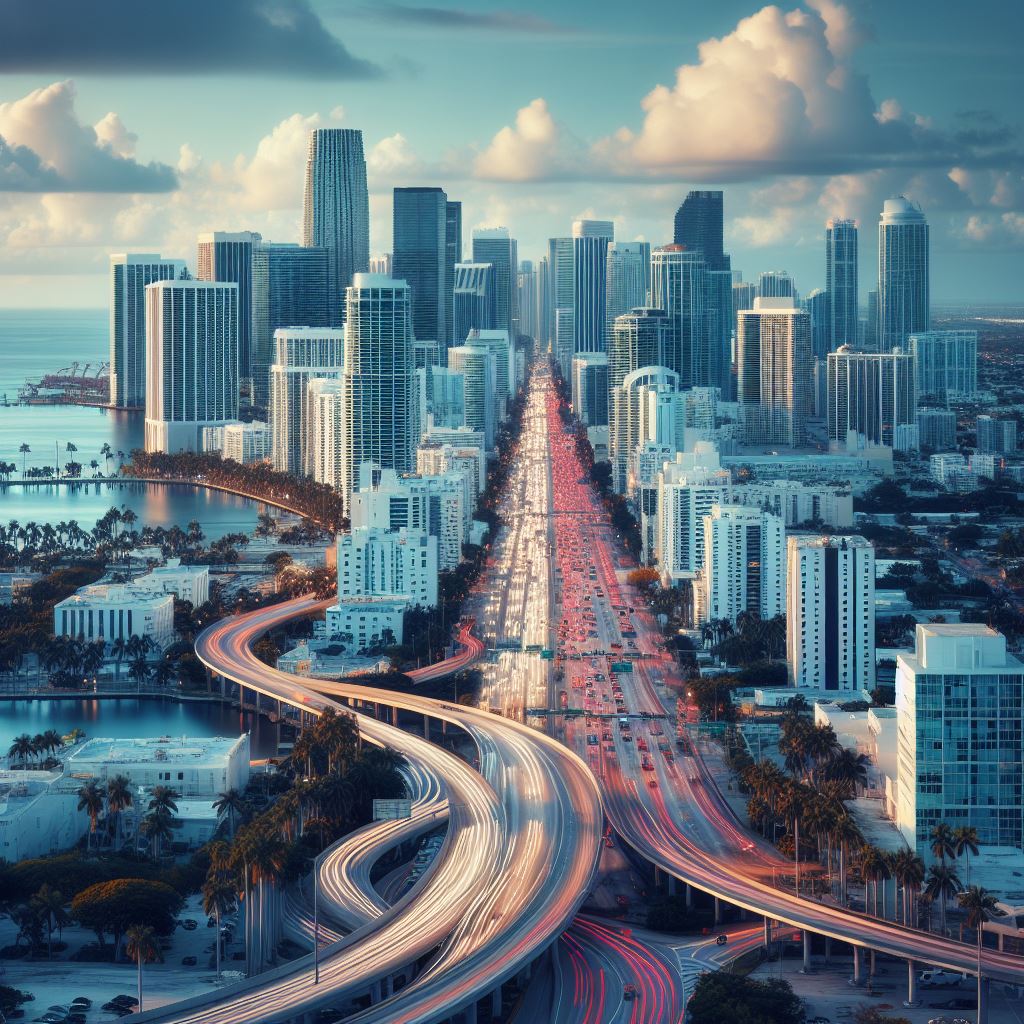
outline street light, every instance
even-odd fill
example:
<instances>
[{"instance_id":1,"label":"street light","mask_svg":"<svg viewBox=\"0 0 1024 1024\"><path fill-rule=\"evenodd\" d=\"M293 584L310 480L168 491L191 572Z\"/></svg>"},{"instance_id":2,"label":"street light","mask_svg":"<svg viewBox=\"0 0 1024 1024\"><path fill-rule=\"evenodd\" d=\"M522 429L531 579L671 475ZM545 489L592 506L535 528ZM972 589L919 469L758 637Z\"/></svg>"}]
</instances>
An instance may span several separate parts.
<instances>
[{"instance_id":1,"label":"street light","mask_svg":"<svg viewBox=\"0 0 1024 1024\"><path fill-rule=\"evenodd\" d=\"M314 951L314 984L319 984L319 919L318 910L319 888L319 870L324 857L329 852L330 846L314 858L313 873L314 890L313 911Z\"/></svg>"}]
</instances>

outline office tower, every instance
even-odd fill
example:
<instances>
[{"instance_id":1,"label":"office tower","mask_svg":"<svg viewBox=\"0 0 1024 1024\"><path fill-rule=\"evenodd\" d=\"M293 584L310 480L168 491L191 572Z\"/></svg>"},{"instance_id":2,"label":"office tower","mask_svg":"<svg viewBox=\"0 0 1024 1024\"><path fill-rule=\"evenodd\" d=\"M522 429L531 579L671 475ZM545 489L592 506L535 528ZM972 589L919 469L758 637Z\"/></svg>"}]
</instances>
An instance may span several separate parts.
<instances>
[{"instance_id":1,"label":"office tower","mask_svg":"<svg viewBox=\"0 0 1024 1024\"><path fill-rule=\"evenodd\" d=\"M667 340L665 365L679 374L681 388L707 384L711 365L706 305L708 294L707 269L701 252L684 249L680 244L653 249L651 260L651 306L664 310L669 320L671 334Z\"/></svg>"},{"instance_id":2,"label":"office tower","mask_svg":"<svg viewBox=\"0 0 1024 1024\"><path fill-rule=\"evenodd\" d=\"M700 582L694 587L703 589L702 621L726 620L734 624L742 612L754 614L765 620L785 613L785 533L783 519L761 509L734 504L715 504L703 520L704 542L704 565Z\"/></svg>"},{"instance_id":3,"label":"office tower","mask_svg":"<svg viewBox=\"0 0 1024 1024\"><path fill-rule=\"evenodd\" d=\"M679 439L685 435L685 424L678 430L678 405L665 405L675 399L685 401L685 394L678 391L678 374L664 367L647 365L627 373L620 384L609 392L609 424L608 447L613 487L617 493L631 494L634 482L630 475L632 460L639 446L649 441L667 445L670 457L684 448Z\"/></svg>"},{"instance_id":4,"label":"office tower","mask_svg":"<svg viewBox=\"0 0 1024 1024\"><path fill-rule=\"evenodd\" d=\"M306 170L303 212L303 245L327 248L331 314L331 326L342 326L347 288L355 274L366 272L369 265L369 206L362 132L354 129L315 129L310 132Z\"/></svg>"},{"instance_id":5,"label":"office tower","mask_svg":"<svg viewBox=\"0 0 1024 1024\"><path fill-rule=\"evenodd\" d=\"M889 351L898 346L905 349L910 335L928 331L930 323L929 276L929 228L920 207L901 196L885 200L878 227L878 343L880 351Z\"/></svg>"},{"instance_id":6,"label":"office tower","mask_svg":"<svg viewBox=\"0 0 1024 1024\"><path fill-rule=\"evenodd\" d=\"M253 296L253 250L262 243L260 233L244 231L240 232L210 232L199 235L197 256L198 280L237 284L239 309L238 319L239 371L240 380L251 382L253 370L252 344Z\"/></svg>"},{"instance_id":7,"label":"office tower","mask_svg":"<svg viewBox=\"0 0 1024 1024\"><path fill-rule=\"evenodd\" d=\"M487 349L493 356L494 388L494 414L495 430L504 421L508 405L515 392L515 372L514 351L506 331L502 330L479 330L470 332L465 342L466 347Z\"/></svg>"},{"instance_id":8,"label":"office tower","mask_svg":"<svg viewBox=\"0 0 1024 1024\"><path fill-rule=\"evenodd\" d=\"M394 188L393 217L393 277L407 282L410 289L414 337L419 342L429 341L444 342L439 347L439 358L448 341L449 325L449 283L454 288L453 271L449 270L446 263L448 252L448 204L445 192L441 188L426 187Z\"/></svg>"},{"instance_id":9,"label":"office tower","mask_svg":"<svg viewBox=\"0 0 1024 1024\"><path fill-rule=\"evenodd\" d=\"M552 276L549 259L546 255L539 261L537 270L538 338L542 349L549 349L554 343L553 329Z\"/></svg>"},{"instance_id":10,"label":"office tower","mask_svg":"<svg viewBox=\"0 0 1024 1024\"><path fill-rule=\"evenodd\" d=\"M952 402L970 400L977 396L977 330L936 330L912 334L909 338L909 349L914 358L918 397L922 403L948 405Z\"/></svg>"},{"instance_id":11,"label":"office tower","mask_svg":"<svg viewBox=\"0 0 1024 1024\"><path fill-rule=\"evenodd\" d=\"M145 450L152 452L200 451L202 427L238 419L238 285L231 283L162 280L146 286L146 351Z\"/></svg>"},{"instance_id":12,"label":"office tower","mask_svg":"<svg viewBox=\"0 0 1024 1024\"><path fill-rule=\"evenodd\" d=\"M405 282L377 275L357 274L346 292L345 356L342 378L345 383L345 419L343 437L343 493L347 510L350 506L350 497L358 479L358 469L364 461L405 473L413 468L417 440L418 418L409 287Z\"/></svg>"},{"instance_id":13,"label":"office tower","mask_svg":"<svg viewBox=\"0 0 1024 1024\"><path fill-rule=\"evenodd\" d=\"M387 253L369 257L369 273L392 277L392 254Z\"/></svg>"},{"instance_id":14,"label":"office tower","mask_svg":"<svg viewBox=\"0 0 1024 1024\"><path fill-rule=\"evenodd\" d=\"M859 340L858 261L858 229L855 221L846 219L832 219L826 223L826 290L829 308L828 351L834 351L842 344L857 345ZM815 355L825 355L816 351Z\"/></svg>"},{"instance_id":15,"label":"office tower","mask_svg":"<svg viewBox=\"0 0 1024 1024\"><path fill-rule=\"evenodd\" d=\"M578 353L573 359L572 368L572 402L574 411L581 422L588 427L607 426L609 393L608 388L608 360L607 353L601 352Z\"/></svg>"},{"instance_id":16,"label":"office tower","mask_svg":"<svg viewBox=\"0 0 1024 1024\"><path fill-rule=\"evenodd\" d=\"M879 321L878 292L877 288L869 291L867 298L867 313L864 325L864 348L869 351L877 351L879 338Z\"/></svg>"},{"instance_id":17,"label":"office tower","mask_svg":"<svg viewBox=\"0 0 1024 1024\"><path fill-rule=\"evenodd\" d=\"M912 850L931 860L932 830L937 823L976 829L979 845L1021 849L1024 838L1024 798L1020 781L1024 772L1024 703L1021 698L1024 681L1024 663L1006 651L1006 637L982 624L919 623L916 628L914 653L899 653L896 660L897 762L897 824Z\"/></svg>"},{"instance_id":18,"label":"office tower","mask_svg":"<svg viewBox=\"0 0 1024 1024\"><path fill-rule=\"evenodd\" d=\"M757 297L752 309L737 312L737 396L747 444L798 446L804 442L807 407L811 391L810 322L807 313L795 308L792 298L769 298Z\"/></svg>"},{"instance_id":19,"label":"office tower","mask_svg":"<svg viewBox=\"0 0 1024 1024\"><path fill-rule=\"evenodd\" d=\"M610 243L614 240L614 222L609 220L579 219L572 222L572 238L601 238Z\"/></svg>"},{"instance_id":20,"label":"office tower","mask_svg":"<svg viewBox=\"0 0 1024 1024\"><path fill-rule=\"evenodd\" d=\"M783 298L787 297L795 299L796 295L794 282L787 271L766 271L759 274L757 289L757 296L764 298Z\"/></svg>"},{"instance_id":21,"label":"office tower","mask_svg":"<svg viewBox=\"0 0 1024 1024\"><path fill-rule=\"evenodd\" d=\"M474 229L472 236L472 263L491 263L494 270L496 313L496 327L507 330L514 343L518 330L518 295L517 283L518 265L517 244L506 227Z\"/></svg>"},{"instance_id":22,"label":"office tower","mask_svg":"<svg viewBox=\"0 0 1024 1024\"><path fill-rule=\"evenodd\" d=\"M110 255L110 355L109 359L110 405L119 408L143 408L146 400L146 357L147 339L145 314L146 286L157 281L187 278L185 261L162 258L159 254L138 254L122 253Z\"/></svg>"},{"instance_id":23,"label":"office tower","mask_svg":"<svg viewBox=\"0 0 1024 1024\"><path fill-rule=\"evenodd\" d=\"M572 226L573 292L572 300L573 318L573 354L606 351L607 266L609 245L614 240L614 226L611 221L577 220Z\"/></svg>"},{"instance_id":24,"label":"office tower","mask_svg":"<svg viewBox=\"0 0 1024 1024\"><path fill-rule=\"evenodd\" d=\"M446 203L445 260L445 287L446 319L444 332L439 339L439 347L446 347L453 339L453 314L452 299L455 276L455 266L462 262L462 201L450 201Z\"/></svg>"},{"instance_id":25,"label":"office tower","mask_svg":"<svg viewBox=\"0 0 1024 1024\"><path fill-rule=\"evenodd\" d=\"M493 266L489 264L459 263L454 269L453 308L453 334L448 342L461 345L473 329L495 329L497 325L496 291Z\"/></svg>"},{"instance_id":26,"label":"office tower","mask_svg":"<svg viewBox=\"0 0 1024 1024\"><path fill-rule=\"evenodd\" d=\"M520 317L520 334L535 341L539 338L538 317L537 271L532 261L528 260L521 261L517 282Z\"/></svg>"},{"instance_id":27,"label":"office tower","mask_svg":"<svg viewBox=\"0 0 1024 1024\"><path fill-rule=\"evenodd\" d=\"M997 419L987 415L979 415L976 420L976 449L981 452L998 454L1017 451L1017 424L1015 420L1009 419Z\"/></svg>"},{"instance_id":28,"label":"office tower","mask_svg":"<svg viewBox=\"0 0 1024 1024\"><path fill-rule=\"evenodd\" d=\"M732 347L735 322L735 308L733 300L732 272L728 270L712 270L707 270L707 291L705 303L707 322L707 354L705 367L698 385L719 388L725 400L731 400L735 389L732 368Z\"/></svg>"},{"instance_id":29,"label":"office tower","mask_svg":"<svg viewBox=\"0 0 1024 1024\"><path fill-rule=\"evenodd\" d=\"M326 484L338 490L342 489L344 477L343 442L345 384L339 376L310 378L307 385L307 405L310 428L307 443L312 476L315 481Z\"/></svg>"},{"instance_id":30,"label":"office tower","mask_svg":"<svg viewBox=\"0 0 1024 1024\"><path fill-rule=\"evenodd\" d=\"M568 379L571 372L571 361L574 350L574 240L570 237L549 238L548 249L548 265L550 324L550 333L552 350L559 365L563 376Z\"/></svg>"},{"instance_id":31,"label":"office tower","mask_svg":"<svg viewBox=\"0 0 1024 1024\"><path fill-rule=\"evenodd\" d=\"M787 660L792 684L798 687L830 691L870 691L875 685L875 559L873 546L861 536L793 536L788 539L786 593L787 637Z\"/></svg>"},{"instance_id":32,"label":"office tower","mask_svg":"<svg viewBox=\"0 0 1024 1024\"><path fill-rule=\"evenodd\" d=\"M430 377L429 386L425 389L430 396L428 415L421 415L421 422L426 430L431 427L456 428L464 426L466 421L465 388L465 379L463 374L448 367L430 367L416 371Z\"/></svg>"},{"instance_id":33,"label":"office tower","mask_svg":"<svg viewBox=\"0 0 1024 1024\"><path fill-rule=\"evenodd\" d=\"M920 408L916 415L920 449L937 452L949 451L956 448L956 432L957 420L955 411L942 408Z\"/></svg>"},{"instance_id":34,"label":"office tower","mask_svg":"<svg viewBox=\"0 0 1024 1024\"><path fill-rule=\"evenodd\" d=\"M750 282L734 281L732 288L733 294L733 306L735 311L749 309L753 308L754 299L757 297L757 290L756 285Z\"/></svg>"},{"instance_id":35,"label":"office tower","mask_svg":"<svg viewBox=\"0 0 1024 1024\"><path fill-rule=\"evenodd\" d=\"M821 289L815 289L802 300L801 304L810 317L812 358L824 360L829 352L835 350L831 343L831 319L828 293Z\"/></svg>"},{"instance_id":36,"label":"office tower","mask_svg":"<svg viewBox=\"0 0 1024 1024\"><path fill-rule=\"evenodd\" d=\"M721 467L718 453L713 444L699 442L692 452L677 452L671 461L665 461L656 477L657 499L654 551L659 571L674 583L687 579L693 580L704 565L704 516L709 515L713 506L730 503L732 493L732 479L730 471Z\"/></svg>"},{"instance_id":37,"label":"office tower","mask_svg":"<svg viewBox=\"0 0 1024 1024\"><path fill-rule=\"evenodd\" d=\"M269 418L273 447L272 460L275 470L297 474L313 475L314 469L308 407L308 384L313 378L339 378L344 362L344 337L342 329L292 327L279 329L274 333L275 355L269 372L270 386Z\"/></svg>"},{"instance_id":38,"label":"office tower","mask_svg":"<svg viewBox=\"0 0 1024 1024\"><path fill-rule=\"evenodd\" d=\"M610 346L613 326L617 317L628 314L634 309L647 306L650 287L650 261L651 247L649 242L617 242L609 245L607 260L607 316L606 337Z\"/></svg>"},{"instance_id":39,"label":"office tower","mask_svg":"<svg viewBox=\"0 0 1024 1024\"><path fill-rule=\"evenodd\" d=\"M674 244L683 246L687 249L701 252L709 269L714 270L730 270L730 257L724 253L723 240L723 193L719 191L690 191L676 212L673 238Z\"/></svg>"},{"instance_id":40,"label":"office tower","mask_svg":"<svg viewBox=\"0 0 1024 1024\"><path fill-rule=\"evenodd\" d=\"M253 394L255 403L265 407L269 399L269 368L274 359L274 333L277 329L297 325L320 328L330 326L331 313L327 250L319 247L304 247L293 244L265 243L254 247L252 257L252 343Z\"/></svg>"},{"instance_id":41,"label":"office tower","mask_svg":"<svg viewBox=\"0 0 1024 1024\"><path fill-rule=\"evenodd\" d=\"M846 448L850 433L863 436L869 444L898 447L898 427L916 425L917 407L915 391L913 356L898 350L888 353L867 353L856 350L853 346L841 345L837 351L828 355L828 440Z\"/></svg>"},{"instance_id":42,"label":"office tower","mask_svg":"<svg viewBox=\"0 0 1024 1024\"><path fill-rule=\"evenodd\" d=\"M486 449L494 449L497 378L496 357L489 348L464 345L452 347L449 351L449 369L464 375L465 422L467 429L483 432Z\"/></svg>"}]
</instances>

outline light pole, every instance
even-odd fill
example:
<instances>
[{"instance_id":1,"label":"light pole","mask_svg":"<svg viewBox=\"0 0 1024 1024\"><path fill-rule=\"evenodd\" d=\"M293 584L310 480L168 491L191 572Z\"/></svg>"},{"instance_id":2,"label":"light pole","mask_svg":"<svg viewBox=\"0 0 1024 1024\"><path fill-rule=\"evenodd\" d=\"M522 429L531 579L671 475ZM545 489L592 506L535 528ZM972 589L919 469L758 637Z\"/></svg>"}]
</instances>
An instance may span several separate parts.
<instances>
[{"instance_id":1,"label":"light pole","mask_svg":"<svg viewBox=\"0 0 1024 1024\"><path fill-rule=\"evenodd\" d=\"M314 897L313 904L314 958L314 984L319 984L319 919L318 910L319 888L319 874L321 863L328 850L324 850L315 858L313 869Z\"/></svg>"}]
</instances>

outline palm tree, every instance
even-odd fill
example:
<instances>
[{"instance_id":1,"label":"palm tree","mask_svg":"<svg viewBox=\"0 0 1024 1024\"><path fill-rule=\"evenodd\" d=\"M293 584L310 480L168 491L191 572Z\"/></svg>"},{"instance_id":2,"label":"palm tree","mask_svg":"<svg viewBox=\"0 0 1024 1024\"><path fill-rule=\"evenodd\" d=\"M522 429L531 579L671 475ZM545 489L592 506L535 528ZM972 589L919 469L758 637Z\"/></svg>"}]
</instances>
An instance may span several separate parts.
<instances>
[{"instance_id":1,"label":"palm tree","mask_svg":"<svg viewBox=\"0 0 1024 1024\"><path fill-rule=\"evenodd\" d=\"M111 643L111 653L115 660L116 668L116 678L119 679L120 673L121 663L129 652L129 642L123 637L119 637Z\"/></svg>"},{"instance_id":2,"label":"palm tree","mask_svg":"<svg viewBox=\"0 0 1024 1024\"><path fill-rule=\"evenodd\" d=\"M799 785L792 783L781 792L779 803L779 811L788 822L792 822L794 841L795 887L798 896L800 892L800 832L799 825L804 803L804 796Z\"/></svg>"},{"instance_id":3,"label":"palm tree","mask_svg":"<svg viewBox=\"0 0 1024 1024\"><path fill-rule=\"evenodd\" d=\"M972 826L962 826L954 829L954 854L958 858L965 853L967 867L966 878L968 886L970 886L970 855L979 855L979 836L976 828Z\"/></svg>"},{"instance_id":4,"label":"palm tree","mask_svg":"<svg viewBox=\"0 0 1024 1024\"><path fill-rule=\"evenodd\" d=\"M71 921L70 917L64 909L65 900L61 892L44 883L30 901L30 906L38 916L44 921L47 931L47 946L48 960L52 958L52 933L55 928L61 929Z\"/></svg>"},{"instance_id":5,"label":"palm tree","mask_svg":"<svg viewBox=\"0 0 1024 1024\"><path fill-rule=\"evenodd\" d=\"M132 806L133 798L130 781L126 776L119 774L108 780L107 786L107 805L109 813L116 815L115 822L115 848L120 848L123 837L123 830L122 817L123 811Z\"/></svg>"},{"instance_id":6,"label":"palm tree","mask_svg":"<svg viewBox=\"0 0 1024 1024\"><path fill-rule=\"evenodd\" d=\"M248 863L252 883L259 901L259 941L256 947L256 957L255 964L258 971L267 960L276 962L277 901L278 897L277 883L287 861L287 846L276 832L261 830L253 834L248 847Z\"/></svg>"},{"instance_id":7,"label":"palm tree","mask_svg":"<svg viewBox=\"0 0 1024 1024\"><path fill-rule=\"evenodd\" d=\"M930 831L930 848L932 855L944 866L947 856L951 857L955 855L956 842L953 830L947 822L938 822Z\"/></svg>"},{"instance_id":8,"label":"palm tree","mask_svg":"<svg viewBox=\"0 0 1024 1024\"><path fill-rule=\"evenodd\" d=\"M154 812L147 815L143 820L140 826L140 833L150 840L154 859L159 859L162 843L173 838L172 819L170 814L165 812Z\"/></svg>"},{"instance_id":9,"label":"palm tree","mask_svg":"<svg viewBox=\"0 0 1024 1024\"><path fill-rule=\"evenodd\" d=\"M8 758L13 759L18 759L24 765L29 757L32 753L32 738L27 734L23 733L16 737L9 748L8 754Z\"/></svg>"},{"instance_id":10,"label":"palm tree","mask_svg":"<svg viewBox=\"0 0 1024 1024\"><path fill-rule=\"evenodd\" d=\"M87 847L91 845L91 837L96 833L98 819L104 808L104 797L95 780L90 780L77 791L78 798L77 811L86 811L90 820L90 832Z\"/></svg>"},{"instance_id":11,"label":"palm tree","mask_svg":"<svg viewBox=\"0 0 1024 1024\"><path fill-rule=\"evenodd\" d=\"M169 815L177 813L178 809L176 801L181 796L175 790L166 786L158 785L153 788L148 807L151 812L164 813Z\"/></svg>"},{"instance_id":12,"label":"palm tree","mask_svg":"<svg viewBox=\"0 0 1024 1024\"><path fill-rule=\"evenodd\" d=\"M947 900L961 891L963 887L954 868L942 861L930 867L925 887L925 891L933 901L938 900L940 908L940 924L942 935L946 935L946 906Z\"/></svg>"},{"instance_id":13,"label":"palm tree","mask_svg":"<svg viewBox=\"0 0 1024 1024\"><path fill-rule=\"evenodd\" d=\"M893 857L891 870L898 887L902 887L903 893L902 901L903 915L903 924L911 927L915 923L913 917L914 897L925 876L924 864L920 856L908 849L902 849Z\"/></svg>"},{"instance_id":14,"label":"palm tree","mask_svg":"<svg viewBox=\"0 0 1024 1024\"><path fill-rule=\"evenodd\" d=\"M238 789L232 788L218 795L213 806L219 815L227 812L229 816L229 836L233 841L235 834L235 822L236 814L241 815L246 807L244 796Z\"/></svg>"},{"instance_id":15,"label":"palm tree","mask_svg":"<svg viewBox=\"0 0 1024 1024\"><path fill-rule=\"evenodd\" d=\"M144 656L140 654L133 659L129 669L129 677L135 681L137 685L137 691L141 692L141 685L148 677L150 673L150 669L149 664Z\"/></svg>"},{"instance_id":16,"label":"palm tree","mask_svg":"<svg viewBox=\"0 0 1024 1024\"><path fill-rule=\"evenodd\" d=\"M878 882L883 882L888 876L888 867L884 856L878 847L869 844L862 847L860 859L860 872L865 885L870 885L872 889L872 904L874 916L878 917ZM867 909L867 897L865 893L865 909ZM883 917L884 915L884 892L883 894Z\"/></svg>"},{"instance_id":17,"label":"palm tree","mask_svg":"<svg viewBox=\"0 0 1024 1024\"><path fill-rule=\"evenodd\" d=\"M26 460L27 454L31 452L31 448L28 444L23 442L19 447L19 451L22 455L22 476L25 477L26 471Z\"/></svg>"},{"instance_id":18,"label":"palm tree","mask_svg":"<svg viewBox=\"0 0 1024 1024\"><path fill-rule=\"evenodd\" d=\"M848 852L853 844L863 844L863 837L852 816L846 813L838 816L831 831L831 837L839 852L840 892L840 901L844 907L847 903L847 882Z\"/></svg>"},{"instance_id":19,"label":"palm tree","mask_svg":"<svg viewBox=\"0 0 1024 1024\"><path fill-rule=\"evenodd\" d=\"M984 924L994 917L1004 916L1004 912L998 906L995 896L983 887L969 885L966 889L960 892L957 897L958 903L962 910L966 911L968 926L976 929L977 945L978 1020L982 1020L983 989L982 954L984 931Z\"/></svg>"},{"instance_id":20,"label":"palm tree","mask_svg":"<svg viewBox=\"0 0 1024 1024\"><path fill-rule=\"evenodd\" d=\"M826 780L837 782L843 786L847 794L846 799L854 798L858 789L866 784L870 759L867 755L859 753L850 748L842 748L835 752L825 765L823 775Z\"/></svg>"},{"instance_id":21,"label":"palm tree","mask_svg":"<svg viewBox=\"0 0 1024 1024\"><path fill-rule=\"evenodd\" d=\"M126 934L127 943L126 952L137 962L138 1012L143 1012L142 964L147 963L162 959L159 946L154 929L150 926L142 925L133 925L127 929Z\"/></svg>"},{"instance_id":22,"label":"palm tree","mask_svg":"<svg viewBox=\"0 0 1024 1024\"><path fill-rule=\"evenodd\" d=\"M219 979L221 972L221 922L224 915L231 912L236 903L236 894L235 885L221 872L210 871L202 887L204 913L214 916L216 928L216 972Z\"/></svg>"}]
</instances>

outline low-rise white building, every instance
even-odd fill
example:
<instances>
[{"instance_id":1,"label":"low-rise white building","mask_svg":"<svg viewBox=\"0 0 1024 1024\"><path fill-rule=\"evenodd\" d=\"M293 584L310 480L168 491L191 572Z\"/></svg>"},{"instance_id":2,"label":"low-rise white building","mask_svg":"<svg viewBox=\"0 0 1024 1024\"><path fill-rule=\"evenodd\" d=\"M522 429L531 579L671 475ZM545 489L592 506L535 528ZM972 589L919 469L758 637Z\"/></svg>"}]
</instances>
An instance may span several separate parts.
<instances>
[{"instance_id":1,"label":"low-rise white building","mask_svg":"<svg viewBox=\"0 0 1024 1024\"><path fill-rule=\"evenodd\" d=\"M0 771L0 856L8 863L60 853L73 847L89 828L89 818L77 811L77 795L72 791L64 791L59 784L61 776L54 771Z\"/></svg>"},{"instance_id":2,"label":"low-rise white building","mask_svg":"<svg viewBox=\"0 0 1024 1024\"><path fill-rule=\"evenodd\" d=\"M119 639L127 640L134 636L149 638L160 649L170 645L174 635L173 594L129 584L94 584L83 588L54 606L54 635L81 638L88 641L102 640L109 645Z\"/></svg>"},{"instance_id":3,"label":"low-rise white building","mask_svg":"<svg viewBox=\"0 0 1024 1024\"><path fill-rule=\"evenodd\" d=\"M209 600L209 567L200 565L182 565L179 559L168 559L165 565L155 567L145 574L133 580L131 586L157 593L169 593L183 601L189 601L195 608Z\"/></svg>"}]
</instances>

